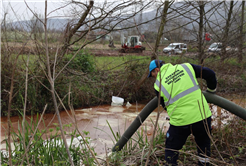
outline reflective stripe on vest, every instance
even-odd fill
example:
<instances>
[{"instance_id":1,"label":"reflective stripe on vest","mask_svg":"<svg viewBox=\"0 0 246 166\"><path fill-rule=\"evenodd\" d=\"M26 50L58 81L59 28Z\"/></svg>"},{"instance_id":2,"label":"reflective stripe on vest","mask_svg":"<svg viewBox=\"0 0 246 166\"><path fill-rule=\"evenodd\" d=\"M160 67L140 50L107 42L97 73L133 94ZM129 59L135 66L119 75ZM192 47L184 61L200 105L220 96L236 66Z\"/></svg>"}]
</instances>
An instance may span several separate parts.
<instances>
[{"instance_id":1,"label":"reflective stripe on vest","mask_svg":"<svg viewBox=\"0 0 246 166\"><path fill-rule=\"evenodd\" d=\"M161 90L164 95L169 99L166 103L165 101L165 105L168 106L168 105L173 103L179 99L199 89L199 86L197 85L195 80L190 70L185 64L181 64L181 65L185 70L188 74L193 83L194 86L176 95L175 97L171 98L171 96L162 84L161 85ZM157 78L155 83L159 88L160 86L160 82Z\"/></svg>"}]
</instances>

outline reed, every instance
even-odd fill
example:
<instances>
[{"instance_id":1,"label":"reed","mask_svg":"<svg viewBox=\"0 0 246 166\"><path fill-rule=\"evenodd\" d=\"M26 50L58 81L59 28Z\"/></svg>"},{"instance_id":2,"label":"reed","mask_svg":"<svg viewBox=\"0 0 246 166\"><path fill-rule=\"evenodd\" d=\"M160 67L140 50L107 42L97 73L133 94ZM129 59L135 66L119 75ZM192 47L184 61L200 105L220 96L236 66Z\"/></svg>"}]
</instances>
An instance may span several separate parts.
<instances>
[{"instance_id":1,"label":"reed","mask_svg":"<svg viewBox=\"0 0 246 166\"><path fill-rule=\"evenodd\" d=\"M28 122L26 119L24 123L25 132L23 135L22 128L22 123L18 123L18 132L11 132L11 136L12 140L11 145L13 146L11 154L12 160L12 165L19 165L23 159L23 165L70 165L70 161L69 161L65 146L60 134L60 128L55 123L55 129L50 128L49 132L54 134L48 135L50 136L46 135L47 131L45 130L39 130L38 127L39 116L38 114L36 119L31 117ZM70 133L66 133L66 137L70 138L69 144L69 148L74 165L89 165L87 166L96 165L94 157L92 157L90 152L85 143L81 138L81 137L75 130ZM6 142L6 152L1 150L1 165L5 166L9 165L9 157L7 152L10 145ZM22 143L25 139L25 145L30 145L26 152ZM63 128L69 128L73 126L71 124L63 125ZM85 137L85 141L89 144L90 138L89 137ZM84 135L88 134L88 132L83 132ZM92 151L94 152L92 147Z\"/></svg>"}]
</instances>

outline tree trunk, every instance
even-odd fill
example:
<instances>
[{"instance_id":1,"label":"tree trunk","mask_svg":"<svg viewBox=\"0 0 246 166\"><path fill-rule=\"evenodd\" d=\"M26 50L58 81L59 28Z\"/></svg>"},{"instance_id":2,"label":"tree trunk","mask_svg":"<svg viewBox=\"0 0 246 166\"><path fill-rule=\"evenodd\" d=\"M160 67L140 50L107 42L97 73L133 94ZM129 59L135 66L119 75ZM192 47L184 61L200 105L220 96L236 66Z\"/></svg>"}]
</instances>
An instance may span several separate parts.
<instances>
[{"instance_id":1,"label":"tree trunk","mask_svg":"<svg viewBox=\"0 0 246 166\"><path fill-rule=\"evenodd\" d=\"M222 41L222 45L221 56L221 62L223 62L226 58L226 53L227 55L226 49L228 42L228 37L230 26L231 18L233 10L234 1L231 1L230 4L230 8L228 14L227 20L226 21L226 25L224 29L224 33Z\"/></svg>"},{"instance_id":2,"label":"tree trunk","mask_svg":"<svg viewBox=\"0 0 246 166\"><path fill-rule=\"evenodd\" d=\"M203 1L198 2L199 4L199 9L200 7L199 12L200 16L199 27L199 35L198 33L199 37L198 35L199 40L198 43L199 59L199 63L201 64L203 63L204 51L203 46L202 48L203 44L203 31L204 25L203 21L204 13L204 7L205 5Z\"/></svg>"},{"instance_id":3,"label":"tree trunk","mask_svg":"<svg viewBox=\"0 0 246 166\"><path fill-rule=\"evenodd\" d=\"M244 19L244 14L245 8L244 10L245 5L245 1L242 1L242 6L241 21L240 32L239 41L240 39L238 54L238 63L242 63L243 57L243 43L244 35L243 31Z\"/></svg>"},{"instance_id":4,"label":"tree trunk","mask_svg":"<svg viewBox=\"0 0 246 166\"><path fill-rule=\"evenodd\" d=\"M160 40L163 34L164 26L166 22L167 13L169 6L174 2L165 1L164 6L162 13L161 22L160 26L158 30L158 35L156 39L155 45L153 53L151 57L151 60L158 59L157 56L157 52L160 42ZM147 68L145 73L138 82L136 86L136 90L139 89L139 88L143 82L144 82L147 77L149 72L148 68Z\"/></svg>"},{"instance_id":5,"label":"tree trunk","mask_svg":"<svg viewBox=\"0 0 246 166\"><path fill-rule=\"evenodd\" d=\"M94 1L90 0L89 6L87 6L87 9L86 9L81 17L75 26L73 26L68 23L67 26L66 31L64 37L64 42L61 52L62 57L66 52L66 51L69 46L70 42L72 38L79 29L83 24L90 11L94 4ZM72 26L73 28L70 27Z\"/></svg>"},{"instance_id":6,"label":"tree trunk","mask_svg":"<svg viewBox=\"0 0 246 166\"><path fill-rule=\"evenodd\" d=\"M169 7L170 2L169 1L165 1L163 10L162 12L161 23L159 27L157 36L154 49L154 52L151 58L151 60L157 59L157 54L160 42L161 37L162 39L164 27L166 23L167 12Z\"/></svg>"},{"instance_id":7,"label":"tree trunk","mask_svg":"<svg viewBox=\"0 0 246 166\"><path fill-rule=\"evenodd\" d=\"M55 111L56 111L57 116L59 124L60 130L61 130L61 134L66 150L66 154L67 152L68 156L71 166L74 166L73 159L72 161L71 155L65 136L63 129L63 127L61 119L58 108L58 106L55 93L55 77L56 79L54 72L55 74L55 68L54 66L53 74L52 76L51 70L50 59L48 49L48 45L47 22L47 1L45 1L45 20L44 24L45 32L45 47L46 61L46 65L48 72L48 77L47 75L51 88L51 90L50 90L52 97Z\"/></svg>"}]
</instances>

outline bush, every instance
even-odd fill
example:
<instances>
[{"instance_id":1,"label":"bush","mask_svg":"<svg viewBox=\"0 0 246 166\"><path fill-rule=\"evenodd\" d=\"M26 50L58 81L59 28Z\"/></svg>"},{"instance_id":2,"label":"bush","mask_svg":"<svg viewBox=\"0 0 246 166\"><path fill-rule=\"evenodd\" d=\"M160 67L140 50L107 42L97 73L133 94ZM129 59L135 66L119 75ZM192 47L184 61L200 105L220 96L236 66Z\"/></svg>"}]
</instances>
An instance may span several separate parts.
<instances>
[{"instance_id":1,"label":"bush","mask_svg":"<svg viewBox=\"0 0 246 166\"><path fill-rule=\"evenodd\" d=\"M68 68L71 69L81 71L85 73L89 73L94 71L95 69L95 68L92 56L85 50L81 50L75 57L68 65ZM66 63L74 56L71 54L69 54L65 56L64 61Z\"/></svg>"},{"instance_id":2,"label":"bush","mask_svg":"<svg viewBox=\"0 0 246 166\"><path fill-rule=\"evenodd\" d=\"M22 108L23 106L23 102L19 102L23 100L23 98L19 98L20 90L20 86L21 88L21 89L25 89L23 86L25 79L25 74L22 73L22 67L21 69L20 65L15 65L14 62L15 62L14 57L7 54L3 51L4 53L2 54L1 63L1 88L1 115L2 115L6 116L7 114L9 99L9 92L11 88L12 69L16 68L15 69L14 86L13 94L14 98L12 99L12 103L14 103L11 107L12 110L18 110L18 108ZM17 115L12 112L14 111L11 111L11 115ZM14 96L16 95L17 97Z\"/></svg>"},{"instance_id":3,"label":"bush","mask_svg":"<svg viewBox=\"0 0 246 166\"><path fill-rule=\"evenodd\" d=\"M198 48L193 46L189 45L187 49L187 52L197 52L198 50Z\"/></svg>"}]
</instances>

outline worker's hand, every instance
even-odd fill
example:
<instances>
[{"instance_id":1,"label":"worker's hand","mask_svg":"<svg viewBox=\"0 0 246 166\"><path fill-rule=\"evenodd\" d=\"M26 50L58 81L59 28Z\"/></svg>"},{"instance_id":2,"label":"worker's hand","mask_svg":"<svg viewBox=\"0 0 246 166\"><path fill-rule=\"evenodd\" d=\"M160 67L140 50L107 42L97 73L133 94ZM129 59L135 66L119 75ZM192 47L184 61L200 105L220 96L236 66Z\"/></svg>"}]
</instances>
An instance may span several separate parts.
<instances>
[{"instance_id":1,"label":"worker's hand","mask_svg":"<svg viewBox=\"0 0 246 166\"><path fill-rule=\"evenodd\" d=\"M216 93L216 89L212 90L212 89L207 88L206 92L208 92L214 94Z\"/></svg>"}]
</instances>

